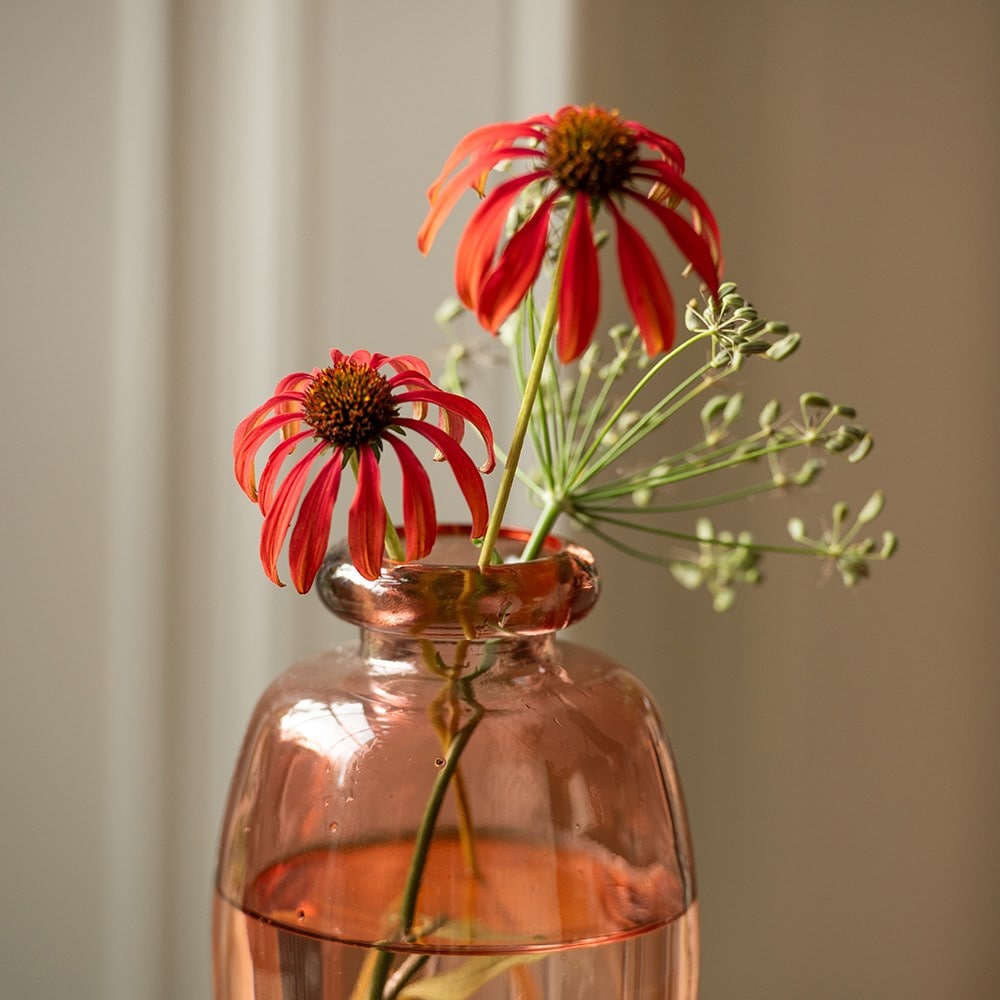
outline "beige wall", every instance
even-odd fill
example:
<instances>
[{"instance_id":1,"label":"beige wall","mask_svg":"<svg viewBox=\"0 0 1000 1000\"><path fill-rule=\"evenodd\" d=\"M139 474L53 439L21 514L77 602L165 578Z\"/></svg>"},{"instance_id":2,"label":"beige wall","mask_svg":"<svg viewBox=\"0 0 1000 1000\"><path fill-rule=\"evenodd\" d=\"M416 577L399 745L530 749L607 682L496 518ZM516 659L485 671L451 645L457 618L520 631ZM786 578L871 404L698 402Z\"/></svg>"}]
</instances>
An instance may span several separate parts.
<instances>
[{"instance_id":1,"label":"beige wall","mask_svg":"<svg viewBox=\"0 0 1000 1000\"><path fill-rule=\"evenodd\" d=\"M990 304L998 247L998 11L986 0L569 2L523 3L315 4L41 0L0 6L0 222L4 451L0 655L0 791L4 804L0 965L4 994L22 1000L207 997L207 897L221 794L248 709L269 675L302 652L343 635L312 604L272 590L255 567L255 517L228 480L230 428L278 372L311 363L333 340L359 347L376 328L384 348L435 351L430 313L449 283L448 243L428 262L413 248L424 186L453 140L473 124L578 100L611 103L682 140L695 178L723 220L730 271L760 305L808 334L804 348L760 392L819 388L857 406L876 433L877 450L852 476L831 477L820 500L860 500L881 484L903 544L897 560L854 594L816 581L815 566L771 564L769 583L722 618L654 574L624 588L631 567L604 559L607 595L584 635L636 668L657 691L686 780L704 900L704 1000L980 1000L996 991L1000 882L992 856L1000 810L1000 674L994 661L997 479L991 378L999 351ZM785 513L757 503L746 518L761 533ZM628 634L615 627L638 603L642 614Z\"/></svg>"},{"instance_id":2,"label":"beige wall","mask_svg":"<svg viewBox=\"0 0 1000 1000\"><path fill-rule=\"evenodd\" d=\"M586 96L664 120L685 143L690 166L724 222L730 272L761 309L787 320L808 335L803 347L760 391L760 403L781 390L820 389L856 407L875 432L876 448L863 466L824 482L821 511L839 497L860 505L875 484L887 489L886 520L903 538L898 557L852 594L806 565L771 564L768 584L720 619L694 599L655 582L605 602L612 621L643 600L651 623L669 622L662 646L637 627L626 655L654 678L685 778L695 837L704 915L703 996L708 1000L980 999L996 994L1000 962L993 942L1000 925L1000 875L993 857L1000 818L1000 678L995 570L1000 544L995 518L1000 473L993 424L993 376L1000 354L992 297L1000 251L1000 194L997 189L1000 8L984 2L639 2L634 19L618 23L614 4L593 0L579 65ZM746 512L755 531L783 522L785 510L758 503ZM613 30L638 72L621 74L606 42Z\"/></svg>"}]
</instances>

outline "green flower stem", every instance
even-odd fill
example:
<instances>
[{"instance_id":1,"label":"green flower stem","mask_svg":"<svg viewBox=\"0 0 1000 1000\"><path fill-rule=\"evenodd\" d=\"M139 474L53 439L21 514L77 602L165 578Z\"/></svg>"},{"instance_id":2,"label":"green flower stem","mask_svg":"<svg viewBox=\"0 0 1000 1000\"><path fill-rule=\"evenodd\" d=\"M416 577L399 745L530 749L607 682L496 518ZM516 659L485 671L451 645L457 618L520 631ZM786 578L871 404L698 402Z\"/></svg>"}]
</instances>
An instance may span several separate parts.
<instances>
[{"instance_id":1,"label":"green flower stem","mask_svg":"<svg viewBox=\"0 0 1000 1000\"><path fill-rule=\"evenodd\" d=\"M522 552L521 559L527 561L536 558L542 546L554 527L555 523L563 509L563 501L561 497L550 496L547 501L531 535Z\"/></svg>"},{"instance_id":2,"label":"green flower stem","mask_svg":"<svg viewBox=\"0 0 1000 1000\"><path fill-rule=\"evenodd\" d=\"M603 439L613 428L642 390L667 364L696 342L710 334L698 334L688 339L665 355L650 368L616 407L594 436L589 447L576 464L577 473L571 486L575 487L589 480L608 464L606 455L593 469L587 470L587 466L593 458ZM705 387L706 382L698 386L675 406L669 406L679 393L701 378L709 366L705 365L680 383L634 426L614 450L617 454L624 450L620 445L627 439L629 448L640 437L657 427L674 412L697 395ZM647 428L641 436L636 434L640 425Z\"/></svg>"},{"instance_id":3,"label":"green flower stem","mask_svg":"<svg viewBox=\"0 0 1000 1000\"><path fill-rule=\"evenodd\" d=\"M543 371L535 407L528 422L528 431L536 454L540 459L540 468L546 480L547 488L551 490L554 485L553 477L552 444L546 412L546 385ZM537 346L537 339L535 331L536 316L532 294L528 293L524 299L521 311L521 330L527 329L528 333L527 340L531 350L532 360ZM521 377L521 392L525 392L526 378L524 371L523 349L519 338L513 348L520 359Z\"/></svg>"},{"instance_id":4,"label":"green flower stem","mask_svg":"<svg viewBox=\"0 0 1000 1000\"><path fill-rule=\"evenodd\" d=\"M621 484L612 484L596 487L589 491L582 491L573 495L574 511L578 502L584 503L619 497L647 485L654 488L678 483L729 468L734 468L744 463L803 445L799 440L792 440L705 464L697 464L684 469L677 469L651 482L631 483L624 489Z\"/></svg>"},{"instance_id":5,"label":"green flower stem","mask_svg":"<svg viewBox=\"0 0 1000 1000\"><path fill-rule=\"evenodd\" d=\"M562 480L566 480L580 446L584 444L596 421L610 391L615 378L620 374L624 363L619 358L615 361L615 373L602 380L602 384L596 400L586 408L586 418L584 415L592 365L581 365L578 370L573 395L566 418L566 428L564 436L569 445L561 456L561 462L559 473ZM582 419L584 430L580 431Z\"/></svg>"},{"instance_id":6,"label":"green flower stem","mask_svg":"<svg viewBox=\"0 0 1000 1000\"><path fill-rule=\"evenodd\" d=\"M588 407L582 431L577 431L578 415L582 407L589 375L585 374L578 381L577 392L573 402L570 440L576 442L572 448L563 471L564 479L568 478L570 468L575 469L582 469L583 462L582 455L601 415L616 381L624 372L629 360L634 343L640 337L637 326L629 335L628 343L620 348L606 375L600 377L600 388L595 398Z\"/></svg>"},{"instance_id":7,"label":"green flower stem","mask_svg":"<svg viewBox=\"0 0 1000 1000\"><path fill-rule=\"evenodd\" d=\"M726 493L689 501L663 505L642 505L631 509L622 507L616 502L620 497L609 499L603 504L588 497L581 501L580 506L587 514L597 517L605 510L612 510L622 513L636 516L684 513L741 501L785 487L771 480ZM623 496L645 487L645 484L638 484L622 492Z\"/></svg>"},{"instance_id":8,"label":"green flower stem","mask_svg":"<svg viewBox=\"0 0 1000 1000\"><path fill-rule=\"evenodd\" d=\"M763 543L742 541L736 538L726 540L718 537L704 538L689 532L677 532L606 515L602 513L597 517L580 512L580 519L590 531L621 550L650 562L669 564L672 560L658 558L645 551L631 548L596 527L596 522L680 541L690 542L699 545L707 543L732 548L743 548L757 552L794 555L816 555L818 551L802 546L786 546ZM829 554L824 549L822 554Z\"/></svg>"},{"instance_id":9,"label":"green flower stem","mask_svg":"<svg viewBox=\"0 0 1000 1000\"><path fill-rule=\"evenodd\" d=\"M427 856L439 812L449 785L458 766L461 755L484 714L483 710L468 694L467 699L474 704L474 711L468 722L459 730L445 754L445 763L438 773L416 837L411 865L404 888L400 914L401 934L402 940L412 940L418 893Z\"/></svg>"},{"instance_id":10,"label":"green flower stem","mask_svg":"<svg viewBox=\"0 0 1000 1000\"><path fill-rule=\"evenodd\" d=\"M490 565L502 525L525 439L531 420L535 402L541 384L558 315L558 295L562 280L573 213L572 207L566 220L555 272L539 336L534 348L532 364L528 375L505 466L482 545L478 566L482 569Z\"/></svg>"},{"instance_id":11,"label":"green flower stem","mask_svg":"<svg viewBox=\"0 0 1000 1000\"><path fill-rule=\"evenodd\" d=\"M386 510L386 519L385 548L389 558L401 562L405 560L405 549L392 521L388 514L388 510Z\"/></svg>"},{"instance_id":12,"label":"green flower stem","mask_svg":"<svg viewBox=\"0 0 1000 1000\"><path fill-rule=\"evenodd\" d=\"M398 971L393 977L393 983L383 1000L396 1000L408 984L430 959L430 955L412 955L402 963Z\"/></svg>"},{"instance_id":13,"label":"green flower stem","mask_svg":"<svg viewBox=\"0 0 1000 1000\"><path fill-rule=\"evenodd\" d=\"M438 772L418 830L400 907L400 938L404 941L412 941L418 895L431 842L442 804L464 749L484 715L484 710L471 695L471 688L467 680L459 682L464 689L465 702L473 706L473 713L469 720L456 734L446 753L444 766ZM384 993L394 955L387 949L381 949L378 954L369 989L369 1000L384 1000Z\"/></svg>"},{"instance_id":14,"label":"green flower stem","mask_svg":"<svg viewBox=\"0 0 1000 1000\"><path fill-rule=\"evenodd\" d=\"M724 376L704 377L711 367L706 364L690 374L646 412L602 455L596 465L587 472L586 479L590 479L605 468L613 464L640 441L654 431L708 389L714 387ZM618 408L612 416L610 427L624 414L627 403Z\"/></svg>"},{"instance_id":15,"label":"green flower stem","mask_svg":"<svg viewBox=\"0 0 1000 1000\"><path fill-rule=\"evenodd\" d=\"M763 457L770 458L782 451L802 445L797 440L761 445L751 436L722 449L714 449L710 452L701 452L694 448L682 453L663 457L658 464L664 468L654 475L651 469L627 478L617 478L586 489L576 488L572 495L574 501L591 502L595 500L615 499L630 495L638 489L645 488L655 489L685 481L726 468L734 468L745 462L754 462ZM741 452L739 445L746 446Z\"/></svg>"},{"instance_id":16,"label":"green flower stem","mask_svg":"<svg viewBox=\"0 0 1000 1000\"><path fill-rule=\"evenodd\" d=\"M516 478L528 491L532 493L543 502L547 494L546 489L519 468L516 472ZM495 453L500 462L506 463L508 457L501 447L495 447Z\"/></svg>"}]
</instances>

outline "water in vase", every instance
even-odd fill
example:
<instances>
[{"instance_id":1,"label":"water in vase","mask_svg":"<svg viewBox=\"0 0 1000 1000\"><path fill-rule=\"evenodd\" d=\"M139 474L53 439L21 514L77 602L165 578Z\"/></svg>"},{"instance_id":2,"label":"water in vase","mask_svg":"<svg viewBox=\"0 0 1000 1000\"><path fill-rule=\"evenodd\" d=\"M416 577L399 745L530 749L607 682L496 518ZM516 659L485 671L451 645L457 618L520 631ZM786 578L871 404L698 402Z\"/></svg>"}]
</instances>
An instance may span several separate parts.
<instances>
[{"instance_id":1,"label":"water in vase","mask_svg":"<svg viewBox=\"0 0 1000 1000\"><path fill-rule=\"evenodd\" d=\"M458 839L442 838L431 851L420 897L422 928L418 944L394 946L390 973L384 990L372 997L368 982L378 951L369 942L381 940L413 849L412 841L374 844L347 851L316 849L274 866L255 880L253 890L240 907L217 892L215 903L215 944L216 996L222 1000L574 1000L696 1000L698 955L696 904L678 908L671 920L642 925L646 893L656 893L660 913L665 884L656 864L637 873L592 849L558 849L479 837L476 849L481 870L499 874L464 878L461 886L454 885L461 847ZM593 914L596 898L609 919L601 932L569 944L555 940L554 928L572 932L575 912ZM526 904L534 908L535 941L505 941L504 927L524 926ZM337 891L337 883L357 885L358 872L368 872L366 899L352 898ZM551 882L550 907L538 907L537 881ZM474 926L454 910L454 901L465 896L467 913L477 915ZM448 901L451 915L446 921L437 916Z\"/></svg>"}]
</instances>

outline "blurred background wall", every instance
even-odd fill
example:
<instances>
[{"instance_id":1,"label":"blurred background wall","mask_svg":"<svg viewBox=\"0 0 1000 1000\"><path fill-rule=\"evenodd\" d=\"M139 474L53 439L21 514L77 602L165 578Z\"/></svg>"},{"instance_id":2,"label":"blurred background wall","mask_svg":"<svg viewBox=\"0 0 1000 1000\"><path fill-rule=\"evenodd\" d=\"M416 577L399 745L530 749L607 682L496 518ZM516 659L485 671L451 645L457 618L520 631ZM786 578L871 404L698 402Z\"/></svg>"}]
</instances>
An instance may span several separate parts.
<instances>
[{"instance_id":1,"label":"blurred background wall","mask_svg":"<svg viewBox=\"0 0 1000 1000\"><path fill-rule=\"evenodd\" d=\"M216 833L227 778L251 704L268 679L297 656L348 636L311 601L271 587L256 564L257 514L230 482L231 429L284 372L320 363L331 344L440 356L444 343L430 316L448 290L457 221L427 261L414 248L426 185L457 138L476 124L596 100L680 140L693 178L722 220L729 272L763 311L807 333L800 354L762 381L758 399L811 387L857 407L876 435L877 450L853 475L823 483L820 508L884 487L902 551L873 581L847 593L807 561L770 565L769 582L719 617L704 598L602 552L607 595L582 635L636 668L659 697L686 782L703 896L703 1000L983 1000L999 980L1000 875L995 857L1000 806L1000 673L996 663L997 467L993 376L1000 353L991 305L998 257L1000 9L989 0L604 0L330 3L5 0L0 6L0 293L3 390L0 760L2 811L0 981L11 1000L194 1000L208 996L208 905ZM763 503L732 515L735 525L782 527L786 509Z\"/></svg>"}]
</instances>

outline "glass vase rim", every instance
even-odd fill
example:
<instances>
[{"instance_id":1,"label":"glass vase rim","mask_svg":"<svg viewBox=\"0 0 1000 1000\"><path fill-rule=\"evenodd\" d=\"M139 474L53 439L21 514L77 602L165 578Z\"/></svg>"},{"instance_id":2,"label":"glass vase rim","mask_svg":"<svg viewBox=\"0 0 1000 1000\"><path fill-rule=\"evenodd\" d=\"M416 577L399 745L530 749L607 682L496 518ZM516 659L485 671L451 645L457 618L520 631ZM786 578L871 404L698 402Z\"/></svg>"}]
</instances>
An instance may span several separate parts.
<instances>
[{"instance_id":1,"label":"glass vase rim","mask_svg":"<svg viewBox=\"0 0 1000 1000\"><path fill-rule=\"evenodd\" d=\"M547 536L537 557L522 561L513 557L528 540L532 532L518 527L502 527L496 546L504 561L479 567L476 561L478 550L471 541L469 524L439 524L435 546L427 557L413 561L384 559L381 575L374 580L366 580L353 565L346 540L332 546L317 577L317 591L324 604L339 617L362 626L427 635L450 631L456 623L467 638L535 634L557 631L582 618L595 604L600 587L595 558L588 549L555 533ZM469 560L436 557L434 553L447 548L467 547Z\"/></svg>"}]
</instances>

